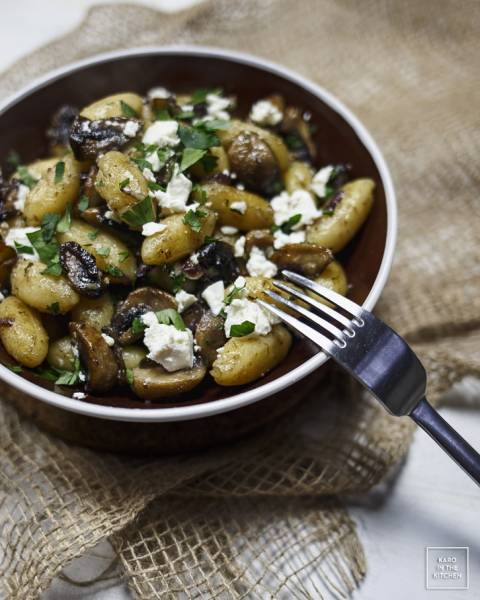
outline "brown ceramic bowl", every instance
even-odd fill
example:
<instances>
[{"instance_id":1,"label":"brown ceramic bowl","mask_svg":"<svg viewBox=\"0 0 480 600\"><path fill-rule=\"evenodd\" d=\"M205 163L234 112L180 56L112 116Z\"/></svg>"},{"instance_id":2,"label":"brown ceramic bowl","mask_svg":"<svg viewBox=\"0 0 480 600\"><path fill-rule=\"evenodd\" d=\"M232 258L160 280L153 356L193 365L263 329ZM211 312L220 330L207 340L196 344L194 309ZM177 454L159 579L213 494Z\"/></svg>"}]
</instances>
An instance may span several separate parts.
<instances>
[{"instance_id":1,"label":"brown ceramic bowl","mask_svg":"<svg viewBox=\"0 0 480 600\"><path fill-rule=\"evenodd\" d=\"M353 166L353 177L371 177L376 183L375 204L365 226L339 257L351 283L350 297L367 308L372 309L384 286L391 264L396 236L396 205L391 177L381 153L369 134L356 117L328 92L287 69L253 57L222 50L197 47L170 47L120 51L91 58L53 72L19 92L0 106L0 164L4 164L9 150L16 149L26 163L46 154L45 130L51 116L60 105L67 103L81 107L103 96L127 90L144 94L149 88L160 85L179 92L202 87L222 87L226 93L237 95L240 113L246 113L253 101L275 92L282 94L287 102L301 107L312 114L312 123L317 126L314 140L319 148L318 165L346 161ZM326 357L304 341L296 340L286 360L265 377L247 386L228 388L218 386L210 379L184 396L162 402L146 404L128 395L89 396L86 400L76 400L34 376L17 375L0 363L0 378L5 396L55 432L79 443L113 450L172 451L200 447L240 435L265 422L298 401L323 373ZM308 376L301 386L288 387ZM9 361L4 352L0 360Z\"/></svg>"}]
</instances>

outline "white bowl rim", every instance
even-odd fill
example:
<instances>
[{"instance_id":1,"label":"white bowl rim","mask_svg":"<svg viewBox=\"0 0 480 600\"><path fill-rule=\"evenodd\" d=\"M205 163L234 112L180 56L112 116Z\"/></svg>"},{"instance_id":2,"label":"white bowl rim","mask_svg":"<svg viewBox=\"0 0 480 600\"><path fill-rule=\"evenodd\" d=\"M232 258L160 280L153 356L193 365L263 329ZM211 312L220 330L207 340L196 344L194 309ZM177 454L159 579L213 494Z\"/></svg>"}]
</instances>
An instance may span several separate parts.
<instances>
[{"instance_id":1,"label":"white bowl rim","mask_svg":"<svg viewBox=\"0 0 480 600\"><path fill-rule=\"evenodd\" d=\"M35 80L0 103L0 115L23 98L57 79L85 67L115 59L153 54L165 55L181 54L220 58L263 69L290 81L305 89L318 97L349 124L370 154L379 172L385 192L387 215L387 228L385 250L377 276L370 292L363 305L368 311L374 307L386 283L391 267L396 243L397 227L397 207L392 177L381 151L364 125L342 102L325 89L293 71L276 63L245 53L207 46L185 45L166 45L141 47L98 54L51 71ZM241 408L276 393L302 379L329 360L323 352L319 352L301 365L272 381L253 389L224 398L199 404L173 407L142 409L98 405L67 397L31 382L0 364L0 378L13 387L44 402L65 410L102 419L135 422L166 422L198 419Z\"/></svg>"}]
</instances>

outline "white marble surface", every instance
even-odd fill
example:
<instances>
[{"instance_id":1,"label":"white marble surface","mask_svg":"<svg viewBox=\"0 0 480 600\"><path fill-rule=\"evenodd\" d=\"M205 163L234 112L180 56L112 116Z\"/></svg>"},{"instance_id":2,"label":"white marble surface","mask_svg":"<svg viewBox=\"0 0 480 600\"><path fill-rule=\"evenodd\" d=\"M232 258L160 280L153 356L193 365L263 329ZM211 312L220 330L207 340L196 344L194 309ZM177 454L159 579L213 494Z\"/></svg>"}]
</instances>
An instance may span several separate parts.
<instances>
[{"instance_id":1,"label":"white marble surface","mask_svg":"<svg viewBox=\"0 0 480 600\"><path fill-rule=\"evenodd\" d=\"M357 522L367 555L368 575L364 584L355 595L355 600L379 600L387 597L391 600L420 600L438 598L444 600L472 600L480 598L480 548L479 489L422 433L418 431L405 465L388 490L378 490L367 499L351 500L351 511ZM94 0L17 0L10 2L3 0L2 5L2 19L0 25L0 70L6 68L18 58L44 43L76 26ZM466 591L429 591L425 589L425 546L470 546L470 589ZM55 600L94 598L98 600L122 600L130 597L122 584L115 583L92 588L75 588L57 581L44 598ZM480 410L466 409L444 409L443 414L475 445L480 438ZM105 560L93 557L76 563L68 570L73 578L105 568ZM145 0L141 3L167 10L176 10L192 4L192 0ZM480 386L473 382L468 389L464 386L461 393L470 393L478 398ZM97 549L97 554L108 555L108 546Z\"/></svg>"}]
</instances>

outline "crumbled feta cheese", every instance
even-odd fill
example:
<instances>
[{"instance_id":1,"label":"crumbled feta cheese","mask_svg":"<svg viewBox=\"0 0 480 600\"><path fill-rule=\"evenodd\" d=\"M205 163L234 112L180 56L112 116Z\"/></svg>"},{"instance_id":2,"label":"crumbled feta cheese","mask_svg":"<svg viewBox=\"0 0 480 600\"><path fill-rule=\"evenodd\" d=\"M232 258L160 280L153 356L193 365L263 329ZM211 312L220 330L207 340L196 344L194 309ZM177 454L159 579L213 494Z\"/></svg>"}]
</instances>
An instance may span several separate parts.
<instances>
[{"instance_id":1,"label":"crumbled feta cheese","mask_svg":"<svg viewBox=\"0 0 480 600\"><path fill-rule=\"evenodd\" d=\"M248 260L246 266L249 275L271 278L275 276L277 272L277 266L271 261L267 259L265 254L262 250L255 246L253 246Z\"/></svg>"},{"instance_id":2,"label":"crumbled feta cheese","mask_svg":"<svg viewBox=\"0 0 480 600\"><path fill-rule=\"evenodd\" d=\"M289 234L285 233L280 229L273 233L274 241L273 245L275 249L279 249L288 244L296 244L305 242L306 236L305 231L295 231Z\"/></svg>"},{"instance_id":3,"label":"crumbled feta cheese","mask_svg":"<svg viewBox=\"0 0 480 600\"><path fill-rule=\"evenodd\" d=\"M234 235L239 232L238 228L231 226L229 226L225 225L227 226L222 226L220 229L221 233L225 235Z\"/></svg>"},{"instance_id":4,"label":"crumbled feta cheese","mask_svg":"<svg viewBox=\"0 0 480 600\"><path fill-rule=\"evenodd\" d=\"M230 204L230 210L244 215L247 209L247 205L245 201L235 201Z\"/></svg>"},{"instance_id":5,"label":"crumbled feta cheese","mask_svg":"<svg viewBox=\"0 0 480 600\"><path fill-rule=\"evenodd\" d=\"M253 105L249 116L251 120L260 125L273 126L278 124L284 118L282 113L270 100L260 100Z\"/></svg>"},{"instance_id":6,"label":"crumbled feta cheese","mask_svg":"<svg viewBox=\"0 0 480 600\"><path fill-rule=\"evenodd\" d=\"M108 335L109 334L101 333L102 337L109 347L113 346L115 342L114 338Z\"/></svg>"},{"instance_id":7,"label":"crumbled feta cheese","mask_svg":"<svg viewBox=\"0 0 480 600\"><path fill-rule=\"evenodd\" d=\"M243 257L245 252L245 246L246 240L245 236L240 236L236 241L234 245L234 256L237 257Z\"/></svg>"},{"instance_id":8,"label":"crumbled feta cheese","mask_svg":"<svg viewBox=\"0 0 480 600\"><path fill-rule=\"evenodd\" d=\"M128 137L135 137L139 130L140 126L139 122L128 120L124 127L124 134Z\"/></svg>"},{"instance_id":9,"label":"crumbled feta cheese","mask_svg":"<svg viewBox=\"0 0 480 600\"><path fill-rule=\"evenodd\" d=\"M91 132L90 127L90 121L88 120L86 120L81 123L81 129L83 133L89 133Z\"/></svg>"},{"instance_id":10,"label":"crumbled feta cheese","mask_svg":"<svg viewBox=\"0 0 480 600\"><path fill-rule=\"evenodd\" d=\"M309 111L305 111L303 114L303 120L307 122L311 121L312 115Z\"/></svg>"},{"instance_id":11,"label":"crumbled feta cheese","mask_svg":"<svg viewBox=\"0 0 480 600\"><path fill-rule=\"evenodd\" d=\"M314 176L310 185L310 189L319 197L321 198L325 197L326 193L326 187L330 177L334 168L333 166L326 166L319 170Z\"/></svg>"},{"instance_id":12,"label":"crumbled feta cheese","mask_svg":"<svg viewBox=\"0 0 480 600\"><path fill-rule=\"evenodd\" d=\"M246 279L242 276L238 276L235 280L233 285L238 289L244 288L246 285Z\"/></svg>"},{"instance_id":13,"label":"crumbled feta cheese","mask_svg":"<svg viewBox=\"0 0 480 600\"><path fill-rule=\"evenodd\" d=\"M84 372L80 371L78 375L78 378L80 382L85 382L86 380L86 374Z\"/></svg>"},{"instance_id":14,"label":"crumbled feta cheese","mask_svg":"<svg viewBox=\"0 0 480 600\"><path fill-rule=\"evenodd\" d=\"M171 120L159 120L161 121L156 121L151 125L148 128L145 132L142 139L143 143L148 145L155 144L162 148L168 146L176 146L180 140L177 134L178 130L178 122Z\"/></svg>"},{"instance_id":15,"label":"crumbled feta cheese","mask_svg":"<svg viewBox=\"0 0 480 600\"><path fill-rule=\"evenodd\" d=\"M173 372L179 370L192 368L194 357L194 343L192 333L190 329L180 330L172 325L160 324L154 312L148 312L141 317L143 322L146 326L144 333L144 343L150 352L146 356L158 363L169 372Z\"/></svg>"},{"instance_id":16,"label":"crumbled feta cheese","mask_svg":"<svg viewBox=\"0 0 480 600\"><path fill-rule=\"evenodd\" d=\"M179 313L181 313L197 301L197 297L194 295L187 292L183 290L181 290L175 294L175 299L177 303L177 309Z\"/></svg>"},{"instance_id":17,"label":"crumbled feta cheese","mask_svg":"<svg viewBox=\"0 0 480 600\"><path fill-rule=\"evenodd\" d=\"M228 176L230 175L230 173L229 169L224 169L222 172L223 175Z\"/></svg>"},{"instance_id":18,"label":"crumbled feta cheese","mask_svg":"<svg viewBox=\"0 0 480 600\"><path fill-rule=\"evenodd\" d=\"M29 190L28 186L21 184L20 183L17 190L17 194L16 199L13 204L14 204L14 208L20 212L23 212L26 198L29 192Z\"/></svg>"},{"instance_id":19,"label":"crumbled feta cheese","mask_svg":"<svg viewBox=\"0 0 480 600\"><path fill-rule=\"evenodd\" d=\"M294 230L299 229L303 226L311 223L321 216L322 212L316 208L314 199L308 191L299 189L290 194L285 191L271 200L271 206L274 212L274 221L277 226L280 226L294 216L300 214L301 218L293 227Z\"/></svg>"},{"instance_id":20,"label":"crumbled feta cheese","mask_svg":"<svg viewBox=\"0 0 480 600\"><path fill-rule=\"evenodd\" d=\"M221 311L224 305L225 290L223 281L220 280L216 282L205 288L201 295L208 305L210 309L214 315L218 315Z\"/></svg>"},{"instance_id":21,"label":"crumbled feta cheese","mask_svg":"<svg viewBox=\"0 0 480 600\"><path fill-rule=\"evenodd\" d=\"M29 227L19 228L13 227L9 229L4 241L6 245L15 249L18 255L20 255L31 261L35 261L39 260L39 256L26 235L39 230L37 227ZM32 249L34 253L25 252L16 248L16 244L19 246L24 246Z\"/></svg>"},{"instance_id":22,"label":"crumbled feta cheese","mask_svg":"<svg viewBox=\"0 0 480 600\"><path fill-rule=\"evenodd\" d=\"M193 253L190 257L190 261L193 265L197 265L199 264L198 255L197 253Z\"/></svg>"},{"instance_id":23,"label":"crumbled feta cheese","mask_svg":"<svg viewBox=\"0 0 480 600\"><path fill-rule=\"evenodd\" d=\"M0 292L0 301L3 301L5 299L5 295L4 294Z\"/></svg>"},{"instance_id":24,"label":"crumbled feta cheese","mask_svg":"<svg viewBox=\"0 0 480 600\"><path fill-rule=\"evenodd\" d=\"M171 212L187 212L187 202L192 189L192 182L181 172L176 164L172 177L167 185L166 191L156 190L153 194L158 201L160 207Z\"/></svg>"},{"instance_id":25,"label":"crumbled feta cheese","mask_svg":"<svg viewBox=\"0 0 480 600\"><path fill-rule=\"evenodd\" d=\"M242 184L240 183L236 185L236 189L240 190L241 191L245 190L245 186Z\"/></svg>"},{"instance_id":26,"label":"crumbled feta cheese","mask_svg":"<svg viewBox=\"0 0 480 600\"><path fill-rule=\"evenodd\" d=\"M114 211L110 210L106 210L108 211L105 211L104 216L106 218L120 223L121 221L121 220Z\"/></svg>"},{"instance_id":27,"label":"crumbled feta cheese","mask_svg":"<svg viewBox=\"0 0 480 600\"><path fill-rule=\"evenodd\" d=\"M218 94L207 94L206 98L207 112L208 116L214 119L227 120L231 118L227 110L231 105L231 101L229 98L225 98Z\"/></svg>"},{"instance_id":28,"label":"crumbled feta cheese","mask_svg":"<svg viewBox=\"0 0 480 600\"><path fill-rule=\"evenodd\" d=\"M153 182L157 181L156 180L153 172L148 168L144 168L142 172L143 177L148 181Z\"/></svg>"},{"instance_id":29,"label":"crumbled feta cheese","mask_svg":"<svg viewBox=\"0 0 480 600\"><path fill-rule=\"evenodd\" d=\"M72 394L72 398L81 400L86 398L87 396L87 394L83 392L75 392Z\"/></svg>"},{"instance_id":30,"label":"crumbled feta cheese","mask_svg":"<svg viewBox=\"0 0 480 600\"><path fill-rule=\"evenodd\" d=\"M174 95L167 88L163 87L158 86L160 87L155 87L149 90L147 94L147 96L150 100L155 99L166 99Z\"/></svg>"},{"instance_id":31,"label":"crumbled feta cheese","mask_svg":"<svg viewBox=\"0 0 480 600\"><path fill-rule=\"evenodd\" d=\"M246 321L252 322L255 326L254 333L258 335L266 335L272 330L272 324L278 323L279 319L274 315L270 316L269 312L263 309L260 305L253 301L243 298L236 298L224 309L227 315L224 326L226 336L231 338L230 333L232 325L239 325Z\"/></svg>"},{"instance_id":32,"label":"crumbled feta cheese","mask_svg":"<svg viewBox=\"0 0 480 600\"><path fill-rule=\"evenodd\" d=\"M165 230L167 226L166 225L161 223L157 223L152 221L147 223L143 224L142 229L142 235L147 237L163 231Z\"/></svg>"}]
</instances>

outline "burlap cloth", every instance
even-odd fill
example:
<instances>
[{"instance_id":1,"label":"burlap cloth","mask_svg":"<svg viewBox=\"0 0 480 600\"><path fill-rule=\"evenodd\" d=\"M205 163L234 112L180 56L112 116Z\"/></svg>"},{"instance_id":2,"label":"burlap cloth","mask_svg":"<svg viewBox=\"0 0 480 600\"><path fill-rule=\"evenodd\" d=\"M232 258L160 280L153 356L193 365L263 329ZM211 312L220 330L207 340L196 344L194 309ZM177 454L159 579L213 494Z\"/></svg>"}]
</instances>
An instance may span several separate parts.
<instances>
[{"instance_id":1,"label":"burlap cloth","mask_svg":"<svg viewBox=\"0 0 480 600\"><path fill-rule=\"evenodd\" d=\"M366 570L365 558L353 524L340 500L342 495L369 491L407 453L413 427L405 420L391 418L371 401L362 400L344 377L327 385L323 394L299 410L295 421L281 422L261 436L226 449L188 458L148 462L95 454L48 437L0 403L0 525L1 537L0 590L2 598L36 598L68 563L107 537L113 544L132 594L138 598L251 598L346 597L361 582ZM478 197L480 138L480 88L478 84L480 7L476 0L387 1L383 0L221 1L198 5L189 11L167 16L151 9L120 5L93 8L80 28L23 59L0 77L2 97L50 68L101 51L139 45L191 42L248 50L290 66L324 85L350 106L366 123L382 147L395 178L400 212L399 245L393 272L377 311L413 344L430 371L430 398L434 400L465 375L480 373L480 203ZM322 583L313 589L308 575L315 570Z\"/></svg>"}]
</instances>

